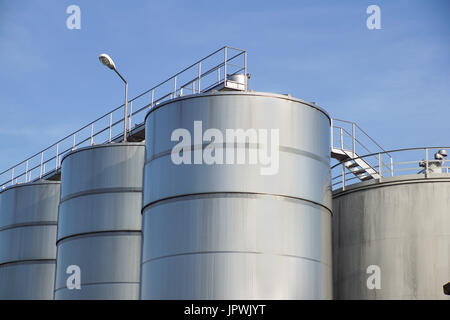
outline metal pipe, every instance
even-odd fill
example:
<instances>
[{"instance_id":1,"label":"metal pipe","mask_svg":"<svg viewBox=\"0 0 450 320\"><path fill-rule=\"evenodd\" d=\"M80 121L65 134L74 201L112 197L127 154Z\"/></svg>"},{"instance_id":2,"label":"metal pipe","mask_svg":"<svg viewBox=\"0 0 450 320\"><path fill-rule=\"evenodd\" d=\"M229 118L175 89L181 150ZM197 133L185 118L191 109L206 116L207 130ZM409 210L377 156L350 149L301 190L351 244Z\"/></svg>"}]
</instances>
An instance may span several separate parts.
<instances>
[{"instance_id":1,"label":"metal pipe","mask_svg":"<svg viewBox=\"0 0 450 320\"><path fill-rule=\"evenodd\" d=\"M13 185L13 184L14 180L13 182L14 178L14 168L12 168L11 181L11 185Z\"/></svg>"},{"instance_id":2,"label":"metal pipe","mask_svg":"<svg viewBox=\"0 0 450 320\"><path fill-rule=\"evenodd\" d=\"M343 140L343 130L344 129L340 128L340 142L342 151L344 149Z\"/></svg>"},{"instance_id":3,"label":"metal pipe","mask_svg":"<svg viewBox=\"0 0 450 320\"><path fill-rule=\"evenodd\" d=\"M72 150L76 149L75 148L75 132L73 135L73 145Z\"/></svg>"},{"instance_id":4,"label":"metal pipe","mask_svg":"<svg viewBox=\"0 0 450 320\"><path fill-rule=\"evenodd\" d=\"M425 148L426 156L425 172L425 176L427 179L428 175L428 148Z\"/></svg>"}]
</instances>

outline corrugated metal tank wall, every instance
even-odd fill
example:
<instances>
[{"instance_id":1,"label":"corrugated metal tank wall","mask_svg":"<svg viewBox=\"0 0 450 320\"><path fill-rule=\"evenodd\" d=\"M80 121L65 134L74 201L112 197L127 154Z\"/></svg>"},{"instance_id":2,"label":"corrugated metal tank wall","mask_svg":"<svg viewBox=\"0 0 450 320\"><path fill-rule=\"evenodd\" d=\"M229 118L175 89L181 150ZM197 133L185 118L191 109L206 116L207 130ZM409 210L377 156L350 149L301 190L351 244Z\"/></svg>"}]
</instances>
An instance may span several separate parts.
<instances>
[{"instance_id":1,"label":"corrugated metal tank wall","mask_svg":"<svg viewBox=\"0 0 450 320\"><path fill-rule=\"evenodd\" d=\"M329 159L330 155L330 120L327 114L315 105L283 95L239 92L215 93L178 98L150 111L146 119L146 161L144 173L143 214L143 238L141 299L332 299L331 238L331 196ZM270 138L270 129L279 129L279 171L273 175L261 175L261 165L247 164L173 164L170 151L177 142L171 141L171 133L178 128L186 128L192 133L192 148L203 149L210 142L194 141L193 121L202 121L203 131L212 128L218 129L225 135L226 129L266 129ZM262 149L262 143L254 145L238 145L235 151L252 148ZM223 154L231 149L228 144Z\"/></svg>"},{"instance_id":2,"label":"corrugated metal tank wall","mask_svg":"<svg viewBox=\"0 0 450 320\"><path fill-rule=\"evenodd\" d=\"M0 299L28 299L53 299L53 290L55 273L56 243L57 222L60 191L60 182L37 182L13 186L0 192Z\"/></svg>"},{"instance_id":3,"label":"corrugated metal tank wall","mask_svg":"<svg viewBox=\"0 0 450 320\"><path fill-rule=\"evenodd\" d=\"M376 181L364 182L349 186L345 192L339 190L334 192L333 206L334 284L335 298L340 299L450 299L443 292L443 285L450 280L450 174L437 174L434 178L424 179L422 175L414 175L385 178L381 184ZM375 275L373 270L366 271L370 265L379 266L381 289L369 289L367 285L368 278ZM373 277L369 281L370 285L376 284Z\"/></svg>"},{"instance_id":4,"label":"corrugated metal tank wall","mask_svg":"<svg viewBox=\"0 0 450 320\"><path fill-rule=\"evenodd\" d=\"M141 240L142 181L145 145L141 143L119 143L89 147L77 150L63 158L62 168L61 200L59 209L57 266L55 289L55 299L139 299ZM81 289L68 289L66 283L69 276L66 271L70 265L80 266L81 274Z\"/></svg>"}]
</instances>

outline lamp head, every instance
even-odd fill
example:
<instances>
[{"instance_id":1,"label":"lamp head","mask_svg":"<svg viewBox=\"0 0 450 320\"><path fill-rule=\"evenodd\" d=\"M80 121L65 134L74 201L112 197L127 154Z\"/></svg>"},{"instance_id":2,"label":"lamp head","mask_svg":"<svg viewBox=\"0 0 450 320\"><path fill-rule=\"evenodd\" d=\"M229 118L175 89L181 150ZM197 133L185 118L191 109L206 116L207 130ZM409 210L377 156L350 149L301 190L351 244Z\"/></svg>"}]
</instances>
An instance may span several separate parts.
<instances>
[{"instance_id":1,"label":"lamp head","mask_svg":"<svg viewBox=\"0 0 450 320\"><path fill-rule=\"evenodd\" d=\"M104 53L99 56L99 59L102 63L103 64L109 68L113 70L115 69L115 65L113 61L110 56Z\"/></svg>"}]
</instances>

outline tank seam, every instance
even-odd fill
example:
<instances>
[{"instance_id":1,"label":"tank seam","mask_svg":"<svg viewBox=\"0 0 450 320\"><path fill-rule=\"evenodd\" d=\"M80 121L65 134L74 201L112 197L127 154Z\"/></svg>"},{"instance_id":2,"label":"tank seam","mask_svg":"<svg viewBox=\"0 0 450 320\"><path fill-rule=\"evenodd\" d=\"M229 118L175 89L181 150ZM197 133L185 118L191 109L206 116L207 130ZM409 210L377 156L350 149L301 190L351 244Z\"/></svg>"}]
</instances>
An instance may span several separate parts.
<instances>
[{"instance_id":1,"label":"tank seam","mask_svg":"<svg viewBox=\"0 0 450 320\"><path fill-rule=\"evenodd\" d=\"M239 192L221 191L219 192L203 192L187 194L173 196L160 199L148 203L142 207L141 214L145 210L150 207L154 207L158 205L162 205L165 202L173 202L172 200L184 198L188 197L193 198L202 199L200 198L205 198L209 195L229 194L234 195L250 195L285 198L289 200L293 201L306 202L321 207L325 209L332 215L332 210L321 204L317 202L310 200L291 196L276 194L256 192Z\"/></svg>"},{"instance_id":2,"label":"tank seam","mask_svg":"<svg viewBox=\"0 0 450 320\"><path fill-rule=\"evenodd\" d=\"M289 153L306 156L307 157L320 162L328 167L329 167L329 160L321 157L315 154L301 149L283 146L279 146L279 151ZM172 153L171 148L170 150L162 151L154 155L149 159L145 159L144 166L145 166L155 160L169 155ZM222 145L222 150L230 147L239 146L243 144L224 143L222 144L218 144L219 146ZM183 147L188 151L197 150L201 148L200 145L195 145L191 144L191 145ZM257 148L253 147L255 144L253 144L245 143L245 149L250 149L251 145L254 149L259 149L259 144L256 144ZM202 151L206 147L212 144L209 143L202 143Z\"/></svg>"},{"instance_id":3,"label":"tank seam","mask_svg":"<svg viewBox=\"0 0 450 320\"><path fill-rule=\"evenodd\" d=\"M0 190L0 194L2 194L4 192L14 189L24 187L30 187L37 186L50 185L59 184L60 186L61 182L60 181L48 180L43 180L41 179L33 182L21 183L13 185L11 185L2 190Z\"/></svg>"},{"instance_id":4,"label":"tank seam","mask_svg":"<svg viewBox=\"0 0 450 320\"><path fill-rule=\"evenodd\" d=\"M10 225L3 227L0 228L0 232L3 231L7 230L12 229L23 227L45 226L57 226L58 223L55 221L41 221L43 222L31 223L23 223Z\"/></svg>"},{"instance_id":5,"label":"tank seam","mask_svg":"<svg viewBox=\"0 0 450 320\"><path fill-rule=\"evenodd\" d=\"M186 100L194 99L203 97L220 96L242 96L263 97L284 100L286 100L304 105L314 109L320 112L327 117L329 123L331 124L331 116L323 109L317 105L313 105L312 103L296 98L274 93L266 93L250 92L246 91L245 93L241 92L233 93L228 92L214 93L210 92L208 93L194 94L169 100L162 103L153 107L146 115L143 122L146 122L148 116L154 112L171 103ZM146 105L151 107L151 104Z\"/></svg>"},{"instance_id":6,"label":"tank seam","mask_svg":"<svg viewBox=\"0 0 450 320\"><path fill-rule=\"evenodd\" d=\"M85 283L81 283L81 287L86 286L98 285L109 284L135 284L140 285L140 282L124 281L116 281L114 282L111 281L107 282L97 282ZM55 292L59 290L68 289L67 287L60 287L54 290L54 292Z\"/></svg>"},{"instance_id":7,"label":"tank seam","mask_svg":"<svg viewBox=\"0 0 450 320\"><path fill-rule=\"evenodd\" d=\"M107 188L91 189L71 194L62 198L61 197L60 204L66 201L83 196L89 195L93 195L109 193L141 193L142 191L142 187L130 187L126 188L120 187L116 187L118 188Z\"/></svg>"},{"instance_id":8,"label":"tank seam","mask_svg":"<svg viewBox=\"0 0 450 320\"><path fill-rule=\"evenodd\" d=\"M2 263L0 263L0 267L11 265L29 264L50 263L56 263L56 258L52 259L27 259L10 261Z\"/></svg>"},{"instance_id":9,"label":"tank seam","mask_svg":"<svg viewBox=\"0 0 450 320\"><path fill-rule=\"evenodd\" d=\"M97 231L91 231L82 233L78 233L73 235L66 236L56 240L56 245L58 245L62 242L70 240L72 240L80 238L86 238L86 236L91 235L95 236L107 234L115 234L119 233L128 234L132 233L137 235L141 235L143 231L139 230L124 230L120 230Z\"/></svg>"},{"instance_id":10,"label":"tank seam","mask_svg":"<svg viewBox=\"0 0 450 320\"><path fill-rule=\"evenodd\" d=\"M87 150L105 148L114 146L115 147L120 147L135 146L139 147L140 146L144 146L145 148L145 143L141 142L130 142L122 143L124 142L121 142L117 143L105 143L83 147L71 151L67 154L62 157L61 162L61 167L64 160L71 155L75 154L79 152Z\"/></svg>"},{"instance_id":11,"label":"tank seam","mask_svg":"<svg viewBox=\"0 0 450 320\"><path fill-rule=\"evenodd\" d=\"M302 256L285 254L281 254L256 251L249 251L227 250L218 250L216 251L205 251L191 252L174 254L156 257L142 261L142 265L146 263L154 261L168 258L188 255L209 254L219 253L224 254L230 253L231 254L248 254L267 255L271 255L287 257L302 259L315 262L326 265L331 267L331 265L320 260L315 259Z\"/></svg>"}]
</instances>

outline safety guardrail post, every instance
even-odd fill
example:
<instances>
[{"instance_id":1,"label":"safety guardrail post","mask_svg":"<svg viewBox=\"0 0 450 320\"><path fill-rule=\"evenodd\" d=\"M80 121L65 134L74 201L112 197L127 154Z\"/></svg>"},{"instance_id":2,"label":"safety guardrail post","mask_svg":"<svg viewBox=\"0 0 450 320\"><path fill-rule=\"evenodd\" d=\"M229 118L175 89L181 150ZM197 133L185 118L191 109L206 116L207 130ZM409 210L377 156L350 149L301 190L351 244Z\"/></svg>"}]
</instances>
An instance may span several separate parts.
<instances>
[{"instance_id":1,"label":"safety guardrail post","mask_svg":"<svg viewBox=\"0 0 450 320\"><path fill-rule=\"evenodd\" d=\"M248 89L248 83L247 66L247 53L245 50L244 55L244 67L245 83L245 91L249 90Z\"/></svg>"},{"instance_id":2,"label":"safety guardrail post","mask_svg":"<svg viewBox=\"0 0 450 320\"><path fill-rule=\"evenodd\" d=\"M29 163L27 159L26 163L25 178L25 183L27 183L28 175L28 167Z\"/></svg>"},{"instance_id":3,"label":"safety guardrail post","mask_svg":"<svg viewBox=\"0 0 450 320\"><path fill-rule=\"evenodd\" d=\"M176 88L177 82L177 78L175 75L174 80L174 88L173 97L176 98L176 94L177 90Z\"/></svg>"},{"instance_id":4,"label":"safety guardrail post","mask_svg":"<svg viewBox=\"0 0 450 320\"><path fill-rule=\"evenodd\" d=\"M346 165L342 164L342 190L345 191L345 166Z\"/></svg>"},{"instance_id":5,"label":"safety guardrail post","mask_svg":"<svg viewBox=\"0 0 450 320\"><path fill-rule=\"evenodd\" d=\"M130 105L129 121L128 129L131 133L132 116L132 112L133 108L132 109L133 105L133 103L131 100Z\"/></svg>"},{"instance_id":6,"label":"safety guardrail post","mask_svg":"<svg viewBox=\"0 0 450 320\"><path fill-rule=\"evenodd\" d=\"M380 175L379 181L382 182L382 164L381 157L381 153L378 154L379 166L379 177Z\"/></svg>"},{"instance_id":7,"label":"safety guardrail post","mask_svg":"<svg viewBox=\"0 0 450 320\"><path fill-rule=\"evenodd\" d=\"M40 167L40 180L42 177L42 173L43 159L43 152L41 152L41 156Z\"/></svg>"},{"instance_id":8,"label":"safety guardrail post","mask_svg":"<svg viewBox=\"0 0 450 320\"><path fill-rule=\"evenodd\" d=\"M93 124L91 124L91 133L90 144L92 147L93 143Z\"/></svg>"},{"instance_id":9,"label":"safety guardrail post","mask_svg":"<svg viewBox=\"0 0 450 320\"><path fill-rule=\"evenodd\" d=\"M57 170L58 166L58 152L59 144L56 145L56 149L55 164L55 170Z\"/></svg>"},{"instance_id":10,"label":"safety guardrail post","mask_svg":"<svg viewBox=\"0 0 450 320\"><path fill-rule=\"evenodd\" d=\"M110 113L109 122L109 140L108 140L110 144L112 137L112 113Z\"/></svg>"},{"instance_id":11,"label":"safety guardrail post","mask_svg":"<svg viewBox=\"0 0 450 320\"><path fill-rule=\"evenodd\" d=\"M393 161L392 157L390 157L391 172L391 176L393 177L394 176Z\"/></svg>"},{"instance_id":12,"label":"safety guardrail post","mask_svg":"<svg viewBox=\"0 0 450 320\"><path fill-rule=\"evenodd\" d=\"M201 62L199 62L198 65L198 93L201 93L201 80L200 82L201 76Z\"/></svg>"},{"instance_id":13,"label":"safety guardrail post","mask_svg":"<svg viewBox=\"0 0 450 320\"><path fill-rule=\"evenodd\" d=\"M355 151L356 153L355 146L355 125L356 124L352 123L352 149L353 157L355 157Z\"/></svg>"},{"instance_id":14,"label":"safety guardrail post","mask_svg":"<svg viewBox=\"0 0 450 320\"><path fill-rule=\"evenodd\" d=\"M224 86L226 86L227 78L227 47L225 47L224 50Z\"/></svg>"}]
</instances>

